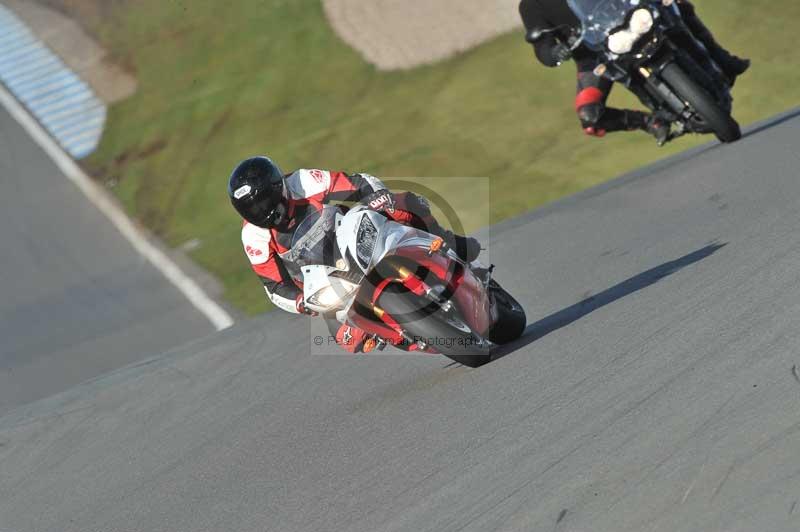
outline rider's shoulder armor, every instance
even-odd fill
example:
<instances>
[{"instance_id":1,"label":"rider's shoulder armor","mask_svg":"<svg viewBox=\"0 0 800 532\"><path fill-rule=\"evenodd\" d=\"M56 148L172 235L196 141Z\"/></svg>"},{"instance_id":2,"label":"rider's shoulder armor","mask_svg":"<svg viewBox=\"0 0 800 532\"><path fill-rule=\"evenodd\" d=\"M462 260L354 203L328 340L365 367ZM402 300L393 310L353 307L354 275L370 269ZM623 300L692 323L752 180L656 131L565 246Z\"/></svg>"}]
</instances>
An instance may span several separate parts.
<instances>
[{"instance_id":1,"label":"rider's shoulder armor","mask_svg":"<svg viewBox=\"0 0 800 532\"><path fill-rule=\"evenodd\" d=\"M331 185L331 172L317 169L299 169L286 177L286 183L288 198L298 200L307 199L328 191Z\"/></svg>"},{"instance_id":2,"label":"rider's shoulder armor","mask_svg":"<svg viewBox=\"0 0 800 532\"><path fill-rule=\"evenodd\" d=\"M259 227L250 223L245 222L241 234L242 243L245 251L252 265L264 264L269 259L270 253L270 243L272 239L270 230Z\"/></svg>"}]
</instances>

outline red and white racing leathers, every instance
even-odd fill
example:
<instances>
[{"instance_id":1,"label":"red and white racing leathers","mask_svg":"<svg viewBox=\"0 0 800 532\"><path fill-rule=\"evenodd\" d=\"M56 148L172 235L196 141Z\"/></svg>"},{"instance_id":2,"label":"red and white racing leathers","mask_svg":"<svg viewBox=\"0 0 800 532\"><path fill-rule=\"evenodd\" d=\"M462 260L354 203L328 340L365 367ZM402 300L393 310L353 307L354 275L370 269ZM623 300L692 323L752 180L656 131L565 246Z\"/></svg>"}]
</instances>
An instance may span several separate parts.
<instances>
[{"instance_id":1,"label":"red and white racing leathers","mask_svg":"<svg viewBox=\"0 0 800 532\"><path fill-rule=\"evenodd\" d=\"M254 271L262 281L267 294L274 305L289 313L299 313L298 303L302 301L302 287L297 285L288 273L281 257L288 252L294 229L311 209L321 210L324 205L332 200L358 202L387 187L378 179L368 174L353 174L315 169L300 169L285 177L288 220L281 228L265 229L245 222L241 232L243 246ZM433 221L425 201L411 193L394 195L394 206L384 213L399 223L424 226ZM354 328L344 326L335 335L339 344L348 351L359 352L364 341L350 341L350 339L363 340L367 334ZM384 196L378 194L378 201ZM408 203L410 210L404 209Z\"/></svg>"}]
</instances>

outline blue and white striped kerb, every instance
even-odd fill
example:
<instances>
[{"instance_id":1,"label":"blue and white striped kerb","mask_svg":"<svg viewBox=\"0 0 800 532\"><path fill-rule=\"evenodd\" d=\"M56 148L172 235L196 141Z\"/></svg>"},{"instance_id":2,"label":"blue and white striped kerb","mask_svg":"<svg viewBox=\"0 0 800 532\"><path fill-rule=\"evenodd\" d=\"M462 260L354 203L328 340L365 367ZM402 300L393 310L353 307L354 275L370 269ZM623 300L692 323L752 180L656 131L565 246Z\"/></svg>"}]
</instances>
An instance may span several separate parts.
<instances>
[{"instance_id":1,"label":"blue and white striped kerb","mask_svg":"<svg viewBox=\"0 0 800 532\"><path fill-rule=\"evenodd\" d=\"M88 85L73 72L10 11L0 4L0 80L28 109L66 151L75 159L84 158L95 150L102 134L106 118L106 106L94 93Z\"/></svg>"}]
</instances>

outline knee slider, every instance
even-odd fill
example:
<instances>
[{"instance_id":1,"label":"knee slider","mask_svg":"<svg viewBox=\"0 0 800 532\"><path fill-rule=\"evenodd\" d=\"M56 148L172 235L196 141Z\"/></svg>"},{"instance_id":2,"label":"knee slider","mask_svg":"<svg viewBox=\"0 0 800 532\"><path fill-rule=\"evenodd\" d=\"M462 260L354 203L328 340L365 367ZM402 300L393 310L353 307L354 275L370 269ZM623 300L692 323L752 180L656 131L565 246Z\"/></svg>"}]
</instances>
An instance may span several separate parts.
<instances>
[{"instance_id":1,"label":"knee slider","mask_svg":"<svg viewBox=\"0 0 800 532\"><path fill-rule=\"evenodd\" d=\"M590 128L595 129L603 114L605 107L602 103L593 103L591 104L584 105L578 108L577 113L582 126L585 130Z\"/></svg>"}]
</instances>

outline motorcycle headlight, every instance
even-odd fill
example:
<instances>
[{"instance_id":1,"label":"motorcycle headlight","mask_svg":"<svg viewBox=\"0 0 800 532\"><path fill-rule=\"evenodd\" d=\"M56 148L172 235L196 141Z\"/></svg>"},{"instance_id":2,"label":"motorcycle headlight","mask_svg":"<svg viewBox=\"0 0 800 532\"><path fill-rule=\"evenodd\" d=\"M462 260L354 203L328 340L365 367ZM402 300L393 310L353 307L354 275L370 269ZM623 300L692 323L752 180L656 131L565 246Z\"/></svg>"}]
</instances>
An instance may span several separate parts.
<instances>
[{"instance_id":1,"label":"motorcycle headlight","mask_svg":"<svg viewBox=\"0 0 800 532\"><path fill-rule=\"evenodd\" d=\"M359 287L359 285L340 279L331 279L331 285L325 287L314 294L307 300L307 303L313 306L324 308L334 307L342 301L347 300Z\"/></svg>"},{"instance_id":2,"label":"motorcycle headlight","mask_svg":"<svg viewBox=\"0 0 800 532\"><path fill-rule=\"evenodd\" d=\"M357 244L356 248L358 261L365 268L369 267L374 250L378 233L377 229L371 221L368 216L363 216L357 232Z\"/></svg>"},{"instance_id":3,"label":"motorcycle headlight","mask_svg":"<svg viewBox=\"0 0 800 532\"><path fill-rule=\"evenodd\" d=\"M621 30L611 34L608 38L608 49L615 54L622 54L630 52L636 42L639 38L639 35L627 30Z\"/></svg>"},{"instance_id":4,"label":"motorcycle headlight","mask_svg":"<svg viewBox=\"0 0 800 532\"><path fill-rule=\"evenodd\" d=\"M639 9L633 12L630 22L630 31L640 36L649 32L652 28L654 23L652 14L648 9Z\"/></svg>"}]
</instances>

